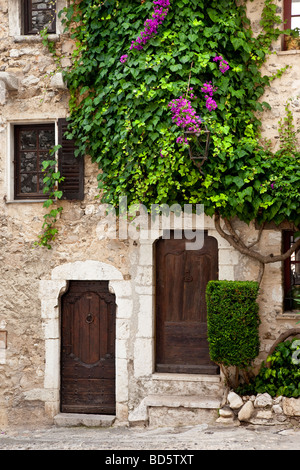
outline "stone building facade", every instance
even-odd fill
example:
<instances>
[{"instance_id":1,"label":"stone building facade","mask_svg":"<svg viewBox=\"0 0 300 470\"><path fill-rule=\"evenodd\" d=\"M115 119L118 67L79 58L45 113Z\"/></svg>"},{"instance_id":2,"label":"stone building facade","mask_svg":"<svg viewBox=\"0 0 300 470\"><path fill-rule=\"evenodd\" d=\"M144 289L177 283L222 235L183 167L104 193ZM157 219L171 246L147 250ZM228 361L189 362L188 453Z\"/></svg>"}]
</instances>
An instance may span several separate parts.
<instances>
[{"instance_id":1,"label":"stone building facade","mask_svg":"<svg viewBox=\"0 0 300 470\"><path fill-rule=\"evenodd\" d=\"M60 75L56 70L54 60L42 44L39 35L23 35L21 0L0 0L0 261L0 428L25 423L53 423L56 416L61 414L61 299L68 290L71 281L108 281L108 292L114 294L116 307L115 338L115 415L117 423L137 423L149 420L153 423L190 423L215 418L223 397L224 385L222 375L156 372L155 367L156 326L155 321L155 244L163 232L160 228L143 239L105 237L102 229L105 225L97 199L97 169L86 157L84 177L84 199L79 201L63 201L63 212L58 223L59 233L52 250L33 246L41 231L45 210L41 199L16 199L14 188L15 137L18 126L51 124L57 144L58 120L68 115L68 91ZM273 109L264 113L263 134L272 140L276 148L278 133L277 121L283 116L286 100L291 99L296 127L300 125L300 50L282 51L279 42L265 67L267 74L287 65L291 66L281 79L274 80L265 97ZM296 325L297 317L296 313L283 310L283 272L281 263L266 265L259 298L260 312L262 322L260 327L261 349L257 364L265 358L270 348L281 332ZM256 280L259 266L236 251L216 232L213 220L204 217L204 227L208 235L217 241L219 279L236 280ZM265 229L257 250L281 253L282 229ZM63 57L61 65L68 66L73 46L58 20L55 32L50 35L51 40L56 42ZM249 15L257 32L263 1L249 2ZM239 229L247 240L256 239L257 230L254 224L249 227L240 224ZM63 8L67 0L57 0L57 10ZM278 11L283 12L283 0L278 0Z\"/></svg>"}]
</instances>

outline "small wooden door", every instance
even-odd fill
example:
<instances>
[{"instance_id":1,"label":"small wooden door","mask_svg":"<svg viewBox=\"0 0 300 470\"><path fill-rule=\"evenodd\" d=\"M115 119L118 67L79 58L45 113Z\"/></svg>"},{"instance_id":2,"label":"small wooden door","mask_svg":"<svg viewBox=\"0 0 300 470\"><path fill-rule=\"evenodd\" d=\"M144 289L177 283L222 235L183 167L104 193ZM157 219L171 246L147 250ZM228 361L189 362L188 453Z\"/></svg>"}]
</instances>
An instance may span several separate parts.
<instances>
[{"instance_id":1,"label":"small wooden door","mask_svg":"<svg viewBox=\"0 0 300 470\"><path fill-rule=\"evenodd\" d=\"M215 374L219 372L219 368L210 360L207 336L207 313L205 295L206 286L208 281L218 279L218 248L216 239L205 234L203 249L197 250L186 250L186 239L160 239L156 245L156 372L190 373L205 374Z\"/></svg>"},{"instance_id":2,"label":"small wooden door","mask_svg":"<svg viewBox=\"0 0 300 470\"><path fill-rule=\"evenodd\" d=\"M71 281L67 293L63 295L61 303L62 317L61 382L61 412L105 414L115 414L115 315L116 311L115 296L108 291L108 281L95 282L77 281Z\"/></svg>"}]
</instances>

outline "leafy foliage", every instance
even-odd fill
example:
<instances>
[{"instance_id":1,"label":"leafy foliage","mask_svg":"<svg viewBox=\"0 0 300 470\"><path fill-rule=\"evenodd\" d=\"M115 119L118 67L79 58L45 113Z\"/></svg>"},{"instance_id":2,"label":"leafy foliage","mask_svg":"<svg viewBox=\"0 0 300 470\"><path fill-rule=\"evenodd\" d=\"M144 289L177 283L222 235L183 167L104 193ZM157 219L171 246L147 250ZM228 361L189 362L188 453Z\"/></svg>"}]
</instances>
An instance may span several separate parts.
<instances>
[{"instance_id":1,"label":"leafy foliage","mask_svg":"<svg viewBox=\"0 0 300 470\"><path fill-rule=\"evenodd\" d=\"M260 323L258 312L258 305L256 301L258 293L258 283L247 281L209 281L206 292L208 332L208 337L211 359L218 364L222 364L226 367L231 366L235 366L243 369L250 365L251 361L255 359L259 352L259 340L258 327Z\"/></svg>"},{"instance_id":2,"label":"leafy foliage","mask_svg":"<svg viewBox=\"0 0 300 470\"><path fill-rule=\"evenodd\" d=\"M300 397L300 340L294 339L291 341L286 341L279 344L272 355L267 358L267 362L270 362L270 367L268 367L263 363L259 372L255 378L249 385L241 386L238 390L239 393L244 394L269 393L272 397L281 395L295 398Z\"/></svg>"},{"instance_id":3,"label":"leafy foliage","mask_svg":"<svg viewBox=\"0 0 300 470\"><path fill-rule=\"evenodd\" d=\"M39 241L34 243L34 245L43 246L51 250L51 244L55 239L58 230L55 226L57 219L63 208L61 207L57 207L57 201L62 198L63 193L59 188L59 183L63 181L64 179L56 168L55 153L60 147L60 145L56 145L50 152L51 160L44 161L42 162L44 175L43 182L44 184L43 193L48 195L48 199L44 202L43 207L50 208L50 211L44 215L43 232L39 237Z\"/></svg>"},{"instance_id":4,"label":"leafy foliage","mask_svg":"<svg viewBox=\"0 0 300 470\"><path fill-rule=\"evenodd\" d=\"M130 49L130 45L142 29L145 19L151 15L154 2L135 0L80 0L65 9L66 27L71 33L77 47L73 55L73 66L64 73L71 95L70 105L71 119L70 132L79 146L78 153L89 154L99 167L98 181L103 201L118 207L119 197L126 194L129 203L142 203L148 207L152 204L203 203L206 214L213 215L216 211L227 218L236 216L247 222L255 218L280 222L285 218L299 224L299 152L273 155L271 151L258 144L260 124L257 114L270 106L260 99L273 77L262 76L260 69L268 54L271 42L281 34L276 25L280 22L272 0L266 0L262 18L263 32L254 38L243 4L237 5L235 0L213 0L208 3L202 0L172 0L168 13L156 36L149 41L142 50ZM179 129L173 124L168 103L186 93L190 71L190 84L198 98L194 104L212 133L210 156L200 172L190 159L186 148L175 141L181 136ZM217 88L214 94L218 107L210 112L205 108L205 99L200 90L204 83L211 81ZM220 54L230 65L230 70L223 76L213 58ZM270 187L274 179L280 187ZM127 54L126 62L119 60Z\"/></svg>"}]
</instances>

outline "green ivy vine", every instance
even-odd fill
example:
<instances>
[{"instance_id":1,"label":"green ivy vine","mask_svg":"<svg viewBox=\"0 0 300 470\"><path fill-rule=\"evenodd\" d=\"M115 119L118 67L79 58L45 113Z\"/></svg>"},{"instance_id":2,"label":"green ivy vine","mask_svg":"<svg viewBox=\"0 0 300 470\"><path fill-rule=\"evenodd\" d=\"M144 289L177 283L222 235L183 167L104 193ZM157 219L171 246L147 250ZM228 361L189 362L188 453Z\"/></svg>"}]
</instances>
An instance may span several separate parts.
<instances>
[{"instance_id":1,"label":"green ivy vine","mask_svg":"<svg viewBox=\"0 0 300 470\"><path fill-rule=\"evenodd\" d=\"M56 225L57 219L63 210L63 206L58 206L57 202L62 198L63 192L59 189L59 185L64 179L56 167L56 163L55 154L61 146L56 144L49 153L49 157L53 158L42 162L43 170L43 181L44 185L43 189L43 193L47 195L47 200L43 203L43 207L50 208L50 212L44 214L44 221L42 226L43 232L39 237L39 241L34 242L34 246L42 246L51 249L52 247L52 243L55 239L58 232Z\"/></svg>"},{"instance_id":2,"label":"green ivy vine","mask_svg":"<svg viewBox=\"0 0 300 470\"><path fill-rule=\"evenodd\" d=\"M102 201L118 207L120 196L127 196L128 204L141 203L150 209L151 204L204 204L205 214L212 216L215 212L227 218L236 216L248 223L252 220L280 222L287 219L298 225L300 221L299 205L300 155L298 148L281 143L281 151L274 153L260 141L261 116L264 110L271 107L262 98L266 89L274 78L282 75L286 69L279 69L272 78L262 74L261 69L270 53L271 44L283 33L279 28L281 21L272 0L265 0L261 23L262 32L255 38L247 15L245 1L237 4L235 0L171 0L168 13L155 36L151 38L142 50L130 49L130 44L134 41L153 11L153 2L149 0L81 0L73 3L63 10L65 27L76 43L72 66L63 72L70 92L70 136L76 140L79 155L89 155L99 168L98 183ZM190 159L186 148L175 141L183 133L172 121L169 102L186 94L188 82L197 98L192 104L211 132L210 156L200 171ZM201 89L204 83L211 81L216 90L213 96L219 106L210 112L205 106L205 99ZM231 65L226 74L222 74L213 58L220 55ZM287 132L295 138L295 130L289 127ZM128 54L125 63L119 58ZM280 128L287 129L285 121Z\"/></svg>"}]
</instances>

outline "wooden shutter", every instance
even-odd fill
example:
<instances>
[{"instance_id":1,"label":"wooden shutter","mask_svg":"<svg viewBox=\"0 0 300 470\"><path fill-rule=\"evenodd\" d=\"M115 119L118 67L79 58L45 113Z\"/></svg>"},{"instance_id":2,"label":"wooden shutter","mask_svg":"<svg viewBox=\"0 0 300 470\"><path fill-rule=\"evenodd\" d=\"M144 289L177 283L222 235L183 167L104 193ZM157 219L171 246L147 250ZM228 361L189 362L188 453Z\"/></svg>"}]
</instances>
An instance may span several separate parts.
<instances>
[{"instance_id":1,"label":"wooden shutter","mask_svg":"<svg viewBox=\"0 0 300 470\"><path fill-rule=\"evenodd\" d=\"M66 138L65 135L68 129L68 121L64 118L58 120L58 142L61 147L58 152L58 168L61 175L66 179L59 185L59 189L64 192L62 199L75 200L83 200L84 196L84 158L80 155L76 158L74 153L76 148L74 141Z\"/></svg>"}]
</instances>

